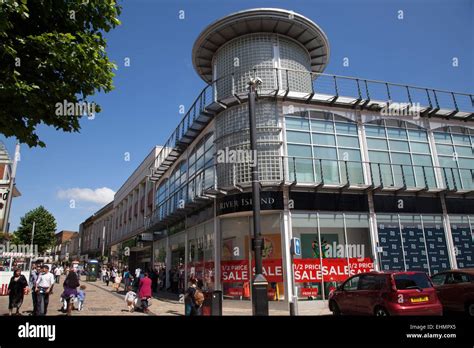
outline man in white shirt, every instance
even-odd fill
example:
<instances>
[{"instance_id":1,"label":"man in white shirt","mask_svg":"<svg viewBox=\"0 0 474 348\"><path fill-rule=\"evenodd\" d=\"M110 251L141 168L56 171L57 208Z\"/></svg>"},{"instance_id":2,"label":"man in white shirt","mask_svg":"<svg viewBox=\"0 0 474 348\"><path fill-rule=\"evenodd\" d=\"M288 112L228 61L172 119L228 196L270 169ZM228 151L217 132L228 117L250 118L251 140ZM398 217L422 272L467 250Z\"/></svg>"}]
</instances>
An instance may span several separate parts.
<instances>
[{"instance_id":1,"label":"man in white shirt","mask_svg":"<svg viewBox=\"0 0 474 348\"><path fill-rule=\"evenodd\" d=\"M61 273L62 273L60 267L56 267L54 271L55 281L58 285L59 284Z\"/></svg>"},{"instance_id":2,"label":"man in white shirt","mask_svg":"<svg viewBox=\"0 0 474 348\"><path fill-rule=\"evenodd\" d=\"M38 277L36 284L36 291L38 295L37 304L38 311L38 315L47 315L47 309L49 301L49 296L52 292L54 286L55 280L54 275L49 272L49 267L45 264L42 269L43 271Z\"/></svg>"}]
</instances>

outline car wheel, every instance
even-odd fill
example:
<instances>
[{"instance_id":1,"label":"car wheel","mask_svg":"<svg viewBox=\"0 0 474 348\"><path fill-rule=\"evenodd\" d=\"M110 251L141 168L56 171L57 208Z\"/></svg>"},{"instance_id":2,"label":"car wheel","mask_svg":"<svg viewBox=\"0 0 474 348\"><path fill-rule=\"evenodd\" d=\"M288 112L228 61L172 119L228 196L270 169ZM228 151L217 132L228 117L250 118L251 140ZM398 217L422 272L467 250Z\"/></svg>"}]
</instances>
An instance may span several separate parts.
<instances>
[{"instance_id":1,"label":"car wheel","mask_svg":"<svg viewBox=\"0 0 474 348\"><path fill-rule=\"evenodd\" d=\"M389 314L387 310L385 308L381 307L377 307L374 312L374 315L377 316L389 316Z\"/></svg>"},{"instance_id":2,"label":"car wheel","mask_svg":"<svg viewBox=\"0 0 474 348\"><path fill-rule=\"evenodd\" d=\"M474 303L468 303L466 306L466 313L467 315L472 317L473 315L474 317Z\"/></svg>"},{"instance_id":3,"label":"car wheel","mask_svg":"<svg viewBox=\"0 0 474 348\"><path fill-rule=\"evenodd\" d=\"M330 304L330 310L332 311L333 315L337 316L341 315L340 309L339 308L336 302L335 301L331 301Z\"/></svg>"}]
</instances>

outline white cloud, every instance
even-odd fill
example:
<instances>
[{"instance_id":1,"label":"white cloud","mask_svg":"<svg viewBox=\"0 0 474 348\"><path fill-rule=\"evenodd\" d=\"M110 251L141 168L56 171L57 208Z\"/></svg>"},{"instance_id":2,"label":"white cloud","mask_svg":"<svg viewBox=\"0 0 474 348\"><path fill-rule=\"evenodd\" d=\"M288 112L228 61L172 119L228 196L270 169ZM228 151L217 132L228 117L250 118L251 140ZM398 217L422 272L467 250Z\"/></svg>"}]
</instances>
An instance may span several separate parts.
<instances>
[{"instance_id":1,"label":"white cloud","mask_svg":"<svg viewBox=\"0 0 474 348\"><path fill-rule=\"evenodd\" d=\"M106 204L112 201L114 197L115 192L109 188L105 187L101 187L94 190L89 188L73 188L62 190L64 189L59 190L57 193L58 198L63 199L73 199L76 201L91 202L99 204Z\"/></svg>"}]
</instances>

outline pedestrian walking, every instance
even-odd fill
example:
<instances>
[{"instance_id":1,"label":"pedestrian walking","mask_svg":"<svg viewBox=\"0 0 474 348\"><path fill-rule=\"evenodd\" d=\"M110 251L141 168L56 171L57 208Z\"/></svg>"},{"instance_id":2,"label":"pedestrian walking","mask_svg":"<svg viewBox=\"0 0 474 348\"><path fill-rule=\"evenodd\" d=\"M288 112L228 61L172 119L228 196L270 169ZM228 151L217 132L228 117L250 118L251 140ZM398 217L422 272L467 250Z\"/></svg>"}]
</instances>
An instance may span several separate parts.
<instances>
[{"instance_id":1,"label":"pedestrian walking","mask_svg":"<svg viewBox=\"0 0 474 348\"><path fill-rule=\"evenodd\" d=\"M130 272L127 267L125 267L123 275L124 287L124 289L128 289L132 282L132 276Z\"/></svg>"},{"instance_id":2,"label":"pedestrian walking","mask_svg":"<svg viewBox=\"0 0 474 348\"><path fill-rule=\"evenodd\" d=\"M8 307L10 317L14 307L16 310L15 315L20 315L20 308L23 302L25 292L28 290L28 283L25 277L21 273L21 271L18 267L14 272L12 278L11 276L10 282L8 287L9 303Z\"/></svg>"},{"instance_id":3,"label":"pedestrian walking","mask_svg":"<svg viewBox=\"0 0 474 348\"><path fill-rule=\"evenodd\" d=\"M61 270L59 266L57 267L56 267L54 271L55 281L56 284L59 284L61 274Z\"/></svg>"},{"instance_id":4,"label":"pedestrian walking","mask_svg":"<svg viewBox=\"0 0 474 348\"><path fill-rule=\"evenodd\" d=\"M105 280L104 278L107 287L109 286L110 278L110 273L108 269L107 269L105 273Z\"/></svg>"},{"instance_id":5,"label":"pedestrian walking","mask_svg":"<svg viewBox=\"0 0 474 348\"><path fill-rule=\"evenodd\" d=\"M77 295L78 301L78 310L81 311L83 310L83 308L85 300L86 295L85 291L86 287L85 285L81 285Z\"/></svg>"},{"instance_id":6,"label":"pedestrian walking","mask_svg":"<svg viewBox=\"0 0 474 348\"><path fill-rule=\"evenodd\" d=\"M121 280L122 282L122 278L119 273L117 273L115 279L114 277L114 282L113 287L117 293L119 291Z\"/></svg>"},{"instance_id":7,"label":"pedestrian walking","mask_svg":"<svg viewBox=\"0 0 474 348\"><path fill-rule=\"evenodd\" d=\"M142 308L144 313L149 313L149 300L152 296L152 291L151 287L152 283L150 278L149 277L148 272L144 272L144 277L140 279L138 296L140 299Z\"/></svg>"},{"instance_id":8,"label":"pedestrian walking","mask_svg":"<svg viewBox=\"0 0 474 348\"><path fill-rule=\"evenodd\" d=\"M38 311L38 315L47 315L47 310L49 302L49 297L52 292L55 282L54 275L49 272L49 266L44 265L42 269L42 273L38 277L36 284L36 293L38 294L37 305Z\"/></svg>"},{"instance_id":9,"label":"pedestrian walking","mask_svg":"<svg viewBox=\"0 0 474 348\"><path fill-rule=\"evenodd\" d=\"M39 274L39 266L38 266L34 264L33 263L32 268L30 271L29 281L29 285L31 292L33 307L32 315L34 316L37 315L37 301L36 284Z\"/></svg>"},{"instance_id":10,"label":"pedestrian walking","mask_svg":"<svg viewBox=\"0 0 474 348\"><path fill-rule=\"evenodd\" d=\"M130 285L127 289L128 291L125 296L125 301L127 305L129 312L134 312L135 308L137 304L137 296L136 292L134 292L132 287Z\"/></svg>"},{"instance_id":11,"label":"pedestrian walking","mask_svg":"<svg viewBox=\"0 0 474 348\"><path fill-rule=\"evenodd\" d=\"M117 272L115 268L112 268L111 272L110 273L110 279L113 284L115 283L115 277L117 276Z\"/></svg>"},{"instance_id":12,"label":"pedestrian walking","mask_svg":"<svg viewBox=\"0 0 474 348\"><path fill-rule=\"evenodd\" d=\"M202 305L204 301L204 295L197 285L197 281L194 277L190 279L190 285L186 291L185 300L185 316L202 316Z\"/></svg>"},{"instance_id":13,"label":"pedestrian walking","mask_svg":"<svg viewBox=\"0 0 474 348\"><path fill-rule=\"evenodd\" d=\"M165 267L163 267L160 272L160 290L166 290L166 271Z\"/></svg>"},{"instance_id":14,"label":"pedestrian walking","mask_svg":"<svg viewBox=\"0 0 474 348\"><path fill-rule=\"evenodd\" d=\"M64 291L63 292L61 296L66 302L67 304L66 311L67 315L71 315L72 310L73 306L73 301L77 296L78 294L77 289L80 285L76 272L70 271L63 284Z\"/></svg>"}]
</instances>

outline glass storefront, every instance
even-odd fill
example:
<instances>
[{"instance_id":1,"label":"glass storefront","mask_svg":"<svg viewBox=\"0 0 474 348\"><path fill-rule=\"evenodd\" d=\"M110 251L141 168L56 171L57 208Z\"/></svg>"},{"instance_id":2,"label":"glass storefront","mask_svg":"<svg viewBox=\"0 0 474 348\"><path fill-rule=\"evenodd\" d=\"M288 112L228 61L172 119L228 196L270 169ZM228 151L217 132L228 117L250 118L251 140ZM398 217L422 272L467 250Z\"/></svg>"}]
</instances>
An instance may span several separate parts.
<instances>
[{"instance_id":1,"label":"glass storefront","mask_svg":"<svg viewBox=\"0 0 474 348\"><path fill-rule=\"evenodd\" d=\"M188 257L187 262L187 280L192 277L196 278L200 287L205 291L214 289L215 281L214 254L214 228L213 221L207 222L191 228L187 230L188 238L188 249L187 253Z\"/></svg>"},{"instance_id":2,"label":"glass storefront","mask_svg":"<svg viewBox=\"0 0 474 348\"><path fill-rule=\"evenodd\" d=\"M377 214L379 246L383 248L380 257L381 270L405 270L422 271L431 275L451 268L449 257L445 231L443 225L443 220L441 215L422 215L400 214Z\"/></svg>"},{"instance_id":3,"label":"glass storefront","mask_svg":"<svg viewBox=\"0 0 474 348\"><path fill-rule=\"evenodd\" d=\"M250 293L251 269L254 273L254 263L251 250L252 222L250 216L221 218L222 251L221 256L221 280L225 298L238 299L250 299ZM268 292L268 296L269 300L284 300L283 272L282 262L281 243L280 214L261 215L261 229L264 240L263 259L263 273L269 283Z\"/></svg>"},{"instance_id":4,"label":"glass storefront","mask_svg":"<svg viewBox=\"0 0 474 348\"><path fill-rule=\"evenodd\" d=\"M334 289L351 275L373 270L373 260L368 219L368 215L355 213L348 214L342 213L292 213L292 230L293 236L301 239L302 255L294 258L294 276L296 285L298 289L298 297L302 299L320 299L327 298L330 291Z\"/></svg>"},{"instance_id":5,"label":"glass storefront","mask_svg":"<svg viewBox=\"0 0 474 348\"><path fill-rule=\"evenodd\" d=\"M166 238L164 238L154 242L154 264L156 268L160 269L166 265L166 257L167 253L166 242Z\"/></svg>"},{"instance_id":6,"label":"glass storefront","mask_svg":"<svg viewBox=\"0 0 474 348\"><path fill-rule=\"evenodd\" d=\"M455 249L455 254L458 268L474 268L474 216L450 215L451 232L453 240L453 244Z\"/></svg>"},{"instance_id":7,"label":"glass storefront","mask_svg":"<svg viewBox=\"0 0 474 348\"><path fill-rule=\"evenodd\" d=\"M169 273L170 288L173 293L177 293L184 292L186 287L185 280L185 253L186 247L185 238L186 240L185 231L180 233L176 234L169 237L169 242L171 261L171 268L166 268Z\"/></svg>"}]
</instances>

